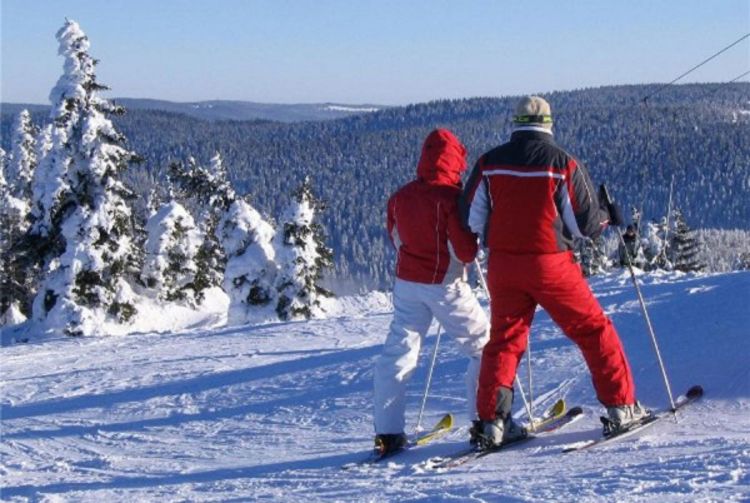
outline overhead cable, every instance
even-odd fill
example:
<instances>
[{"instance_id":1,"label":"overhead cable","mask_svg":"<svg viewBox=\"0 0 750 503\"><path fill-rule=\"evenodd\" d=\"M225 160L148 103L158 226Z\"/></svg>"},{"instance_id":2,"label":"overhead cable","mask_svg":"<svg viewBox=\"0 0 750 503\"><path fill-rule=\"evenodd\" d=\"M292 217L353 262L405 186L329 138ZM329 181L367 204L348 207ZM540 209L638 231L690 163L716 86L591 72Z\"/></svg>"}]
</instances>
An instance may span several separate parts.
<instances>
[{"instance_id":1,"label":"overhead cable","mask_svg":"<svg viewBox=\"0 0 750 503\"><path fill-rule=\"evenodd\" d=\"M750 33L747 33L729 45L720 50L682 74L668 83L664 84L651 94L644 97L641 101L645 103L652 97L659 93L666 88L675 83L699 68L734 46L746 39L750 37ZM738 79L747 74L747 72L738 78Z\"/></svg>"}]
</instances>

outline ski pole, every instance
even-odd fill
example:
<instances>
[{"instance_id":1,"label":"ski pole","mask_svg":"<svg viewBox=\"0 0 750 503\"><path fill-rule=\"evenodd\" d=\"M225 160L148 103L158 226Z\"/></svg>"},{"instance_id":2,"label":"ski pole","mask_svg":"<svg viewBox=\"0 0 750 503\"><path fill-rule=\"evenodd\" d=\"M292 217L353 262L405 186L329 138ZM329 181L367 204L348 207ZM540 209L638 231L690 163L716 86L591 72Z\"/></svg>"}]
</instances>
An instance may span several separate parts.
<instances>
[{"instance_id":1,"label":"ski pole","mask_svg":"<svg viewBox=\"0 0 750 503\"><path fill-rule=\"evenodd\" d=\"M535 418L534 418L531 406L525 395L523 387L517 374L515 377L515 382L519 390L523 402L529 418L529 424L533 432L534 430ZM483 289L488 300L490 299L490 293L479 262L475 257L475 266ZM531 369L529 365L529 382L531 382ZM529 363L531 357L530 352L528 353Z\"/></svg>"},{"instance_id":2,"label":"ski pole","mask_svg":"<svg viewBox=\"0 0 750 503\"><path fill-rule=\"evenodd\" d=\"M645 303L641 290L638 284L637 279L631 261L629 251L628 251L618 225L615 226L618 235L620 244L625 250L626 263L631 276L644 317L658 361L670 403L672 412L677 411L668 377L655 334ZM613 202L605 185L601 185L608 209L613 203Z\"/></svg>"},{"instance_id":3,"label":"ski pole","mask_svg":"<svg viewBox=\"0 0 750 503\"><path fill-rule=\"evenodd\" d=\"M532 381L531 356L531 345L530 332L527 338L527 375L528 391L529 395L528 399L529 407L530 423L532 431L535 431L534 423L534 419L532 415L533 409L534 399Z\"/></svg>"},{"instance_id":4,"label":"ski pole","mask_svg":"<svg viewBox=\"0 0 750 503\"><path fill-rule=\"evenodd\" d=\"M441 326L438 325L435 344L429 369L424 392L418 416L417 424L414 430L415 434L422 432L422 426L421 424L423 415L430 386L437 355L441 334Z\"/></svg>"}]
</instances>

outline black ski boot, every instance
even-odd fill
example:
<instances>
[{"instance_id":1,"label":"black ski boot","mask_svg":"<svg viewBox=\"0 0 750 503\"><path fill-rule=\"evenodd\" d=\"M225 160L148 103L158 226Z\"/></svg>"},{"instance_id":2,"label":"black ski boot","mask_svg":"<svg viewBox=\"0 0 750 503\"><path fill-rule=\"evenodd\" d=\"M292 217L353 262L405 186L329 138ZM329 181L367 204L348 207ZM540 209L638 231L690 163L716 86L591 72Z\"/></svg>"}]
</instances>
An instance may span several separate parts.
<instances>
[{"instance_id":1,"label":"black ski boot","mask_svg":"<svg viewBox=\"0 0 750 503\"><path fill-rule=\"evenodd\" d=\"M528 434L527 430L513 420L511 412L513 399L513 390L508 388L501 387L498 392L496 411L496 418L491 421L474 421L470 431L471 437L470 442L480 449L494 449L506 444L526 438Z\"/></svg>"},{"instance_id":2,"label":"black ski boot","mask_svg":"<svg viewBox=\"0 0 750 503\"><path fill-rule=\"evenodd\" d=\"M404 448L407 444L407 438L405 434L401 433L401 434L377 434L374 441L375 445L375 453L380 456L385 456L400 450Z\"/></svg>"},{"instance_id":3,"label":"black ski boot","mask_svg":"<svg viewBox=\"0 0 750 503\"><path fill-rule=\"evenodd\" d=\"M469 430L470 438L470 444L477 447L480 443L483 436L483 422L480 420L473 420L472 425Z\"/></svg>"}]
</instances>

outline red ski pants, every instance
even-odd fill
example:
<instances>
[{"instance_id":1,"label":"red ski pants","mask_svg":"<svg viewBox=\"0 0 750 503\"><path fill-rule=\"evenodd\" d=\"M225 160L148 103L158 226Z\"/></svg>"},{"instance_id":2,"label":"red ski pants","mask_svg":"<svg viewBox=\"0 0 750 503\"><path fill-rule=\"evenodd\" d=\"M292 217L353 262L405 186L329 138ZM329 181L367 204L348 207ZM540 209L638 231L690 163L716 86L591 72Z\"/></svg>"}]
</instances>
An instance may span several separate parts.
<instances>
[{"instance_id":1,"label":"red ski pants","mask_svg":"<svg viewBox=\"0 0 750 503\"><path fill-rule=\"evenodd\" d=\"M500 386L512 389L518 365L526 349L530 327L537 305L541 305L562 330L580 349L591 373L594 387L599 401L606 406L630 404L635 402L635 392L631 371L620 340L612 323L606 316L592 292L571 252L539 255L513 255L491 252L489 259L488 281L491 297L491 331L490 340L483 350L477 397L477 410L481 420L493 420L495 416L497 393Z\"/></svg>"}]
</instances>

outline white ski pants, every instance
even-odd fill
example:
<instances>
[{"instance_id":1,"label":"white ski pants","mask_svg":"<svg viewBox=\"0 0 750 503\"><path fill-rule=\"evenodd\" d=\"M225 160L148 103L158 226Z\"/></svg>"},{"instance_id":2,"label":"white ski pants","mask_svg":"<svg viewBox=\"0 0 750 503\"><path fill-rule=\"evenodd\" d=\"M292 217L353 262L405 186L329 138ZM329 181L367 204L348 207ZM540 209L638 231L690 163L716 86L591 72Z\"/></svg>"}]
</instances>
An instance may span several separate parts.
<instances>
[{"instance_id":1,"label":"white ski pants","mask_svg":"<svg viewBox=\"0 0 750 503\"><path fill-rule=\"evenodd\" d=\"M441 325L445 335L454 338L469 361L466 375L467 411L470 420L476 419L476 395L478 374L483 348L489 338L489 325L486 315L467 283L459 279L448 285L425 284L396 279L393 292L394 313L389 332L380 355L376 362L374 373L374 413L376 434L405 433L405 404L406 386L417 365L421 345L434 316Z\"/></svg>"}]
</instances>

